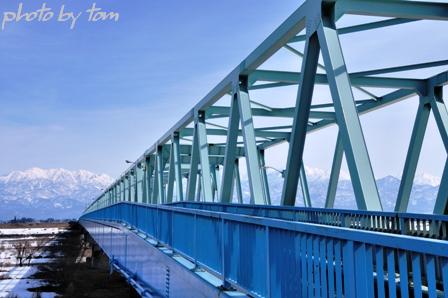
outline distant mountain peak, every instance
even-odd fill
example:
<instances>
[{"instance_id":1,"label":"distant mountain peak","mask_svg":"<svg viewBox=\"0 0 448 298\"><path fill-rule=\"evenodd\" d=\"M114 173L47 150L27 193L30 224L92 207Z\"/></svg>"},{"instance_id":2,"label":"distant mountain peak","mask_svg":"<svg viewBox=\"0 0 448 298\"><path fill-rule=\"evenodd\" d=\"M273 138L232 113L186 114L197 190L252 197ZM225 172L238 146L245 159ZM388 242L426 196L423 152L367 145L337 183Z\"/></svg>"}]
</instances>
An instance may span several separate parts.
<instances>
[{"instance_id":1,"label":"distant mountain peak","mask_svg":"<svg viewBox=\"0 0 448 298\"><path fill-rule=\"evenodd\" d=\"M105 174L96 174L86 170L79 170L71 171L66 169L60 168L43 169L36 167L35 167L21 171L14 171L5 176L0 176L0 181L7 182L13 182L39 180L49 180L55 182L65 182L82 183L94 181L97 182L103 186L106 187L112 183L113 179L109 176Z\"/></svg>"},{"instance_id":2,"label":"distant mountain peak","mask_svg":"<svg viewBox=\"0 0 448 298\"><path fill-rule=\"evenodd\" d=\"M11 215L33 217L39 218L46 217L59 217L71 218L79 216L82 211L89 202L99 195L101 191L112 183L113 179L109 176L105 174L96 174L86 170L70 170L59 168L45 169L35 167L21 171L14 171L4 176L0 176L0 200L4 207L0 212L0 218Z\"/></svg>"}]
</instances>

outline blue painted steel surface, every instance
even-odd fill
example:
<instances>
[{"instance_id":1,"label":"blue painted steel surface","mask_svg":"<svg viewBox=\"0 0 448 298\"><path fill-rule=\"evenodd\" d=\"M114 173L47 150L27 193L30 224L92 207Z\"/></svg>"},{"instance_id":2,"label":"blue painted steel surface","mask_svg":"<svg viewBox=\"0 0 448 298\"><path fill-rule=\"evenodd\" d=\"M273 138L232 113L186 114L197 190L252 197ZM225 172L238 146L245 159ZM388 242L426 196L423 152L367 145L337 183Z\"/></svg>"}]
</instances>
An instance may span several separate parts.
<instances>
[{"instance_id":1,"label":"blue painted steel surface","mask_svg":"<svg viewBox=\"0 0 448 298\"><path fill-rule=\"evenodd\" d=\"M242 293L232 292L225 292L218 286L212 284L193 271L178 263L175 259L171 251L163 249L153 243L152 244L136 233L124 227L120 224L95 221L81 220L81 223L100 247L101 247L108 256L113 267L121 272L139 292L141 296L150 297L189 297L193 298L202 297L228 297L232 296L245 297Z\"/></svg>"},{"instance_id":2,"label":"blue painted steel surface","mask_svg":"<svg viewBox=\"0 0 448 298\"><path fill-rule=\"evenodd\" d=\"M204 268L222 283L223 288L234 287L255 297L448 297L448 161L445 168L432 215L406 214L429 115L433 113L445 148L448 153L448 114L443 98L443 86L448 84L448 71L412 78L402 73L447 66L448 60L432 61L349 73L339 39L340 35L404 24L421 20L448 20L448 3L388 0L307 0L259 46L186 114L183 118L160 138L115 182L87 208L82 218L126 223L187 258L194 268ZM381 202L359 116L412 97L420 102L410 142L394 212L382 212ZM313 208L303 167L303 153L307 134L331 125L338 126L338 135L324 209ZM285 171L279 170L284 177L281 206L244 205L239 168L241 158L245 159L251 203L271 205L265 158L266 150L285 142L289 143ZM345 155L359 211L327 209L334 206L343 155ZM254 101L251 92L286 86L299 86L295 106L273 107ZM141 265L124 258L123 241L119 235L98 234L96 225L93 230L105 251L114 254L129 272L141 273ZM282 48L301 60L301 72L260 68L271 64L265 62ZM345 13L389 18L340 28L336 23ZM331 95L325 103L312 104L314 85L328 85ZM269 127L260 126L255 117L287 118L292 125L281 121ZM299 179L307 208L285 207L294 206ZM232 205L234 188L239 205ZM186 189L181 185L187 178ZM365 98L359 98L354 89ZM222 178L216 173L222 169ZM318 62L320 54L324 64Z\"/></svg>"},{"instance_id":3,"label":"blue painted steel surface","mask_svg":"<svg viewBox=\"0 0 448 298\"><path fill-rule=\"evenodd\" d=\"M444 215L414 214L407 213L385 212L364 211L320 208L304 208L300 207L252 205L230 204L208 203L179 202L172 204L172 206L229 213L249 215L254 216L321 224L381 232L416 236L421 237L428 237L445 240L448 240L448 216Z\"/></svg>"},{"instance_id":4,"label":"blue painted steel surface","mask_svg":"<svg viewBox=\"0 0 448 298\"><path fill-rule=\"evenodd\" d=\"M447 293L444 287L448 281L448 241L432 239L390 233L384 233L318 224L289 221L266 217L259 217L233 213L210 211L199 208L184 208L173 205L148 205L129 203L121 203L85 214L80 220L100 220L125 223L163 243L192 262L205 268L229 285L249 294L259 297L322 297L334 292L339 297L382 297L384 292L389 297L410 297L405 293L418 292L426 293L431 297L435 297L439 294ZM116 244L113 249L119 257L124 248ZM140 265L129 263L129 270L141 270ZM264 210L253 206L246 209ZM419 289L414 288L421 284ZM105 250L110 249L105 245Z\"/></svg>"}]
</instances>

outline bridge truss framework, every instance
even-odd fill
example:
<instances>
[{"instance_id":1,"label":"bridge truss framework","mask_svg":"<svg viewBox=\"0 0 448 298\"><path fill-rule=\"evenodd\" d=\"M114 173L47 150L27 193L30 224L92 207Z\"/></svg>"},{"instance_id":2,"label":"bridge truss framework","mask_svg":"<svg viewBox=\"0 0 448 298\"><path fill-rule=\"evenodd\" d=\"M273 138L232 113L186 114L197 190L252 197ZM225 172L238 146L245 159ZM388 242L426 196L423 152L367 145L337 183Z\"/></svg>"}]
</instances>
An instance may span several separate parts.
<instances>
[{"instance_id":1,"label":"bridge truss framework","mask_svg":"<svg viewBox=\"0 0 448 298\"><path fill-rule=\"evenodd\" d=\"M250 190L251 203L269 205L271 201L264 160L264 150L288 141L289 147L281 201L281 205L294 206L300 180L305 206L311 206L302 159L307 134L335 124L339 129L325 207L333 208L342 159L345 154L358 208L362 210L383 210L358 115L373 111L416 95L420 100L400 185L395 211L406 212L429 116L433 111L445 148L448 152L448 113L441 92L448 79L448 71L428 78L418 79L383 75L440 66L448 65L448 60L430 62L351 73L347 71L339 38L340 35L402 24L422 20L447 20L447 3L435 3L404 1L364 1L340 0L335 1L307 1L298 9L255 50L152 146L91 206L89 210L121 201L130 201L148 203L169 203L175 201L231 202L235 186L238 199L242 203L241 181L239 174L239 160L244 156ZM298 85L296 106L281 108L272 108L251 100L250 94L252 90L276 88L290 85ZM289 50L302 60L300 72L259 69L261 65L282 47ZM336 29L335 22L345 14L379 16L387 19ZM446 164L434 211L437 214L447 214L448 180L448 168ZM328 85L331 91L332 103L312 105L311 101L315 84ZM281 125L266 127L255 127L253 120L256 116L292 119L292 125ZM369 87L387 88L394 91L379 96L368 90ZM214 105L218 100L228 95L231 101L229 106ZM225 142L211 144L207 139L214 136L226 137ZM367 99L355 100L352 89L364 94ZM214 119L228 119L228 126L213 123ZM294 46L298 43L305 43L305 49L303 53ZM320 52L323 58L324 66L318 62ZM222 169L222 178L215 172Z\"/></svg>"},{"instance_id":2,"label":"bridge truss framework","mask_svg":"<svg viewBox=\"0 0 448 298\"><path fill-rule=\"evenodd\" d=\"M448 161L445 165L433 215L406 214L410 196L429 117L433 113L444 147L448 153L448 114L443 98L443 86L448 83L448 71L424 78L412 78L396 75L404 72L446 66L448 60L428 62L348 73L339 36L425 20L448 21L448 4L415 1L381 0L307 0L258 47L152 146L87 208L81 218L83 224L105 250L114 246L116 225L107 228L106 222L123 223L138 235L155 239L155 248L181 255L196 265L208 268L223 281L220 287L237 289L258 297L274 297L276 293L302 293L302 297L362 297L395 297L398 290L403 298L412 291L416 297L448 295L447 217L448 211ZM383 212L359 116L415 96L419 102L399 189L394 213ZM304 144L307 134L333 125L337 126L338 132L324 209L313 209L303 163ZM265 150L285 142L289 146L280 207L272 207L265 160ZM270 107L250 99L255 90L280 88L286 86L298 86L295 106L283 108ZM343 211L333 209L344 154L346 159L359 211ZM301 72L263 69L263 64L281 49L288 50L301 60ZM383 17L378 21L337 28L336 21L346 14ZM312 104L313 92L316 85L329 86L331 103ZM240 173L241 160L245 160L250 193L250 204L244 204ZM291 120L292 124L256 127L254 117ZM294 208L299 184L306 209ZM239 274L239 267L254 270L249 277ZM372 88L383 88L389 90L386 94L378 95ZM295 279L300 279L299 290L293 287ZM227 96L228 105L216 104ZM366 98L355 99L354 90ZM301 264L302 268L290 269L291 264ZM144 269L136 260L136 272ZM210 141L217 136L225 140L220 142ZM330 283L334 294L327 296ZM298 49L298 43L304 44L304 52ZM126 245L125 261L118 259L126 267L127 249ZM318 61L321 54L324 64ZM228 122L224 126L218 120Z\"/></svg>"}]
</instances>

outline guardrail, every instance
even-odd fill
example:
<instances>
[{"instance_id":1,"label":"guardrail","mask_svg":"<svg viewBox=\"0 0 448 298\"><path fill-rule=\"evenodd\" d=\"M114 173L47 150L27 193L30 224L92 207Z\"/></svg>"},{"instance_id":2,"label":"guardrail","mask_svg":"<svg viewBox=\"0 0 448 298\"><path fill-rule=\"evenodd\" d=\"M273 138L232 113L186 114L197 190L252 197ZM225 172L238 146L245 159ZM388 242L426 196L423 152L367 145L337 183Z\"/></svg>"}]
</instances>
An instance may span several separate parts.
<instances>
[{"instance_id":1,"label":"guardrail","mask_svg":"<svg viewBox=\"0 0 448 298\"><path fill-rule=\"evenodd\" d=\"M373 231L276 219L272 217L259 217L237 213L220 212L180 207L176 205L145 205L129 203L119 203L84 215L81 219L86 219L123 222L163 243L192 261L206 268L223 280L224 284L257 297L393 297L420 297L424 294L429 297L448 296L448 241L390 233L380 233ZM262 210L256 206L246 207ZM263 212L272 213L269 208Z\"/></svg>"},{"instance_id":2,"label":"guardrail","mask_svg":"<svg viewBox=\"0 0 448 298\"><path fill-rule=\"evenodd\" d=\"M321 224L365 230L432 238L446 240L448 239L448 216L444 215L417 214L388 212L381 212L350 210L336 209L312 208L277 206L253 205L210 203L180 202L171 204L178 207L191 208L196 209L264 217L303 222Z\"/></svg>"}]
</instances>

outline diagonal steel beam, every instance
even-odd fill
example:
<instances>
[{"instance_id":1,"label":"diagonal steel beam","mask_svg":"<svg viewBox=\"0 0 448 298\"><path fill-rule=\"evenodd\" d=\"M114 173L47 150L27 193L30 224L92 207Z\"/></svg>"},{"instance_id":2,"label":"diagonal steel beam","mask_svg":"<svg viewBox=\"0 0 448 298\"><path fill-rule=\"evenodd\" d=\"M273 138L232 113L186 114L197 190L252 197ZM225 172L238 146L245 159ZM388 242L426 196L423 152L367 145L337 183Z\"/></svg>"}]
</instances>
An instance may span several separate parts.
<instances>
[{"instance_id":1,"label":"diagonal steel beam","mask_svg":"<svg viewBox=\"0 0 448 298\"><path fill-rule=\"evenodd\" d=\"M433 96L432 95L431 105L438 128L440 134L446 151L448 154L448 112L446 106L442 97L443 93L443 86L437 86L430 90ZM448 161L447 159L442 177L442 178L435 204L433 214L448 214Z\"/></svg>"},{"instance_id":2,"label":"diagonal steel beam","mask_svg":"<svg viewBox=\"0 0 448 298\"><path fill-rule=\"evenodd\" d=\"M343 150L343 144L342 139L339 132L338 133L332 165L329 182L327 192L325 204L325 208L334 208L335 197L336 195L337 189L340 173L343 156L344 151Z\"/></svg>"},{"instance_id":3,"label":"diagonal steel beam","mask_svg":"<svg viewBox=\"0 0 448 298\"><path fill-rule=\"evenodd\" d=\"M312 207L311 198L310 196L308 184L306 176L305 169L303 161L302 162L300 169L300 174L299 179L301 187L304 204L305 207Z\"/></svg>"},{"instance_id":4,"label":"diagonal steel beam","mask_svg":"<svg viewBox=\"0 0 448 298\"><path fill-rule=\"evenodd\" d=\"M220 192L220 201L224 203L230 203L232 199L232 194L233 188L229 187L233 183L234 179L234 171L236 156L236 152L239 124L239 115L238 100L236 92L235 92L230 105L230 112L228 125L227 138L226 149L224 159L222 180Z\"/></svg>"},{"instance_id":5,"label":"diagonal steel beam","mask_svg":"<svg viewBox=\"0 0 448 298\"><path fill-rule=\"evenodd\" d=\"M404 167L397 198L395 206L395 212L406 212L408 207L410 197L417 167L420 154L431 109L430 104L424 103L425 99L421 99L418 109L412 132L411 138L407 153Z\"/></svg>"},{"instance_id":6,"label":"diagonal steel beam","mask_svg":"<svg viewBox=\"0 0 448 298\"><path fill-rule=\"evenodd\" d=\"M368 153L363 134L352 92L350 81L347 71L339 39L334 22L329 16L332 12L329 8L329 11L324 11L329 15L324 15L318 29L319 40L322 50L322 54L326 67L330 89L334 103L337 120L344 145L344 149L355 193L358 209L363 210L376 210L381 211L382 207Z\"/></svg>"},{"instance_id":7,"label":"diagonal steel beam","mask_svg":"<svg viewBox=\"0 0 448 298\"><path fill-rule=\"evenodd\" d=\"M243 202L243 197L241 183L239 168L239 160L237 159L235 160L234 171L234 184L236 191L237 195L238 203L242 204Z\"/></svg>"},{"instance_id":8,"label":"diagonal steel beam","mask_svg":"<svg viewBox=\"0 0 448 298\"><path fill-rule=\"evenodd\" d=\"M436 199L436 200L433 212L435 214L439 214L448 215L448 159L446 160L443 172L441 181Z\"/></svg>"},{"instance_id":9,"label":"diagonal steel beam","mask_svg":"<svg viewBox=\"0 0 448 298\"><path fill-rule=\"evenodd\" d=\"M264 195L265 196L267 205L271 205L271 201L269 185L269 181L267 175L265 161L265 150L259 150L260 165L260 169L262 174L262 179Z\"/></svg>"},{"instance_id":10,"label":"diagonal steel beam","mask_svg":"<svg viewBox=\"0 0 448 298\"><path fill-rule=\"evenodd\" d=\"M151 156L147 156L145 159L145 173L146 187L146 202L144 203L151 203L152 201L152 173L153 169L151 160Z\"/></svg>"},{"instance_id":11,"label":"diagonal steel beam","mask_svg":"<svg viewBox=\"0 0 448 298\"><path fill-rule=\"evenodd\" d=\"M251 203L260 204L267 204L266 199L264 196L260 162L258 154L258 150L256 142L256 138L253 121L250 100L248 91L247 78L248 77L242 76L239 79L239 83L237 89L237 98L242 131L244 143L246 164L250 190L251 192Z\"/></svg>"},{"instance_id":12,"label":"diagonal steel beam","mask_svg":"<svg viewBox=\"0 0 448 298\"><path fill-rule=\"evenodd\" d=\"M190 162L190 168L188 176L188 182L187 186L186 199L189 201L193 201L195 200L197 180L198 173L199 155L197 131L196 128L194 131Z\"/></svg>"},{"instance_id":13,"label":"diagonal steel beam","mask_svg":"<svg viewBox=\"0 0 448 298\"><path fill-rule=\"evenodd\" d=\"M212 184L211 179L210 165L208 148L207 133L205 121L205 113L199 110L195 118L195 129L197 133L197 138L199 154L199 158L201 169L201 181L204 198L205 202L212 202L213 200Z\"/></svg>"},{"instance_id":14,"label":"diagonal steel beam","mask_svg":"<svg viewBox=\"0 0 448 298\"><path fill-rule=\"evenodd\" d=\"M300 77L298 92L296 103L295 117L294 117L287 160L285 176L281 200L281 205L287 205L294 206L297 192L298 182L304 147L307 130L309 114L314 87L315 76L316 74L320 48L319 47L318 37L316 33L312 33L307 40L305 50L305 55L302 64L302 73L306 75Z\"/></svg>"},{"instance_id":15,"label":"diagonal steel beam","mask_svg":"<svg viewBox=\"0 0 448 298\"><path fill-rule=\"evenodd\" d=\"M181 163L180 150L180 146L179 133L175 132L173 135L172 139L173 151L173 162L176 185L176 191L177 201L183 201L183 191L182 178Z\"/></svg>"}]
</instances>

